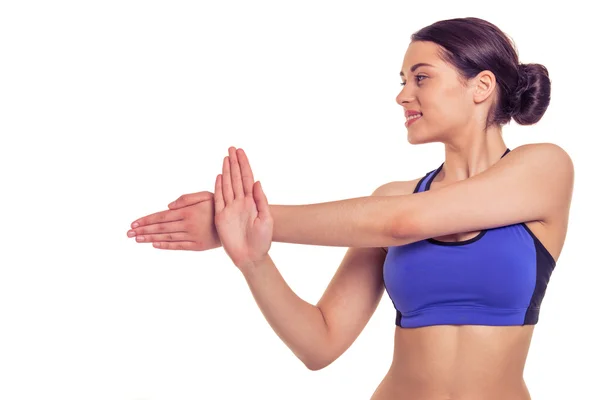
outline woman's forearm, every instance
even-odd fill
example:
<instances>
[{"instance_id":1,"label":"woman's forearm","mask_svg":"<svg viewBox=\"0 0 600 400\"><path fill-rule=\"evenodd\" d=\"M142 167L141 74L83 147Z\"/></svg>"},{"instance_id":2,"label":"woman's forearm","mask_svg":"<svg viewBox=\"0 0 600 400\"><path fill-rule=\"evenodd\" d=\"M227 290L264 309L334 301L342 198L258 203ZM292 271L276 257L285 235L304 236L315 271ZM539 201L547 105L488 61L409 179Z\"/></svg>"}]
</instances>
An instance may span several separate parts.
<instances>
[{"instance_id":1,"label":"woman's forearm","mask_svg":"<svg viewBox=\"0 0 600 400\"><path fill-rule=\"evenodd\" d=\"M268 254L264 261L251 265L240 267L255 300L267 321L278 336L307 367L312 370L320 369L329 363L329 351L332 347L329 343L329 336L327 326L323 315L318 307L305 301L295 294L285 281Z\"/></svg>"},{"instance_id":2,"label":"woman's forearm","mask_svg":"<svg viewBox=\"0 0 600 400\"><path fill-rule=\"evenodd\" d=\"M305 205L270 205L270 210L274 220L273 241L279 242L314 245L352 247L383 247L403 244L401 240L394 235L396 228L393 222L399 220L399 215L402 211L401 196L369 196L329 202Z\"/></svg>"}]
</instances>

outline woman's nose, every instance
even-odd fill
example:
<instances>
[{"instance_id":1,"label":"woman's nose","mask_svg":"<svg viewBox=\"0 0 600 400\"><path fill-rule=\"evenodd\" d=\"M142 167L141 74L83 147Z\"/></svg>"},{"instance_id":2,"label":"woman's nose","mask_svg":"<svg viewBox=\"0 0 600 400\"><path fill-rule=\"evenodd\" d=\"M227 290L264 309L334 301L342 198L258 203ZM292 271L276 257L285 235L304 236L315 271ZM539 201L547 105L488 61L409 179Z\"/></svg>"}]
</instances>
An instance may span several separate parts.
<instances>
[{"instance_id":1,"label":"woman's nose","mask_svg":"<svg viewBox=\"0 0 600 400\"><path fill-rule=\"evenodd\" d=\"M414 96L408 93L407 93L405 89L404 89L400 91L400 93L396 96L396 100L397 104L402 105L408 103L409 103L414 100Z\"/></svg>"}]
</instances>

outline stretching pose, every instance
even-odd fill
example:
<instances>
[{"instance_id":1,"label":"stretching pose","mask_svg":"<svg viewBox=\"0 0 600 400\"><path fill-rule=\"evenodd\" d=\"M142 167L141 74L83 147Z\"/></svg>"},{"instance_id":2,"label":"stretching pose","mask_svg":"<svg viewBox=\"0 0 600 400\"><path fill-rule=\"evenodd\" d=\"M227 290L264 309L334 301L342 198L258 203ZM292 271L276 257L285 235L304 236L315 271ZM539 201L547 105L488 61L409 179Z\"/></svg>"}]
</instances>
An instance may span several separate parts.
<instances>
[{"instance_id":1,"label":"stretching pose","mask_svg":"<svg viewBox=\"0 0 600 400\"><path fill-rule=\"evenodd\" d=\"M127 235L160 249L204 251L221 245L244 276L261 311L278 336L309 369L318 370L332 363L354 342L372 316L385 290L396 310L393 363L370 399L375 400L527 400L531 398L522 374L544 293L565 241L575 172L570 156L560 147L550 143L527 144L510 150L504 143L501 127L512 119L523 126L539 122L550 101L550 80L546 68L539 64L521 64L508 37L492 23L472 17L438 21L412 35L400 73L404 85L396 100L405 112L409 143L443 142L445 146L445 162L426 173L416 173L414 180L389 182L378 187L370 196L308 205L269 205L259 182L255 182L245 151L231 147L216 180L214 194L207 191L183 195L169 205L169 209L136 220ZM300 299L285 282L268 254L272 240L279 242L350 247L319 302L315 306Z\"/></svg>"}]
</instances>

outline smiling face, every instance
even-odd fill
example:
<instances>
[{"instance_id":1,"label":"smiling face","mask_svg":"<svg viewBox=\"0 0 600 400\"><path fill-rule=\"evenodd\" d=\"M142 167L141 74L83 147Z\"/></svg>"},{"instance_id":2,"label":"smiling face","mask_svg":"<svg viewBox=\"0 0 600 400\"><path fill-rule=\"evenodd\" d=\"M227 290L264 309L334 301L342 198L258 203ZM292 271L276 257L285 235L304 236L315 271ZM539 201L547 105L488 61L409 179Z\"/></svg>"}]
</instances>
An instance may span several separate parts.
<instances>
[{"instance_id":1,"label":"smiling face","mask_svg":"<svg viewBox=\"0 0 600 400\"><path fill-rule=\"evenodd\" d=\"M409 143L414 144L433 142L448 142L462 136L474 134L483 130L488 111L492 104L495 85L495 76L489 71L483 71L473 78L463 83L456 69L439 57L441 47L433 42L423 42L417 41L410 44L405 55L400 76L404 86L395 101L403 107L403 111L413 110L423 114L420 118L414 121L407 127Z\"/></svg>"}]
</instances>

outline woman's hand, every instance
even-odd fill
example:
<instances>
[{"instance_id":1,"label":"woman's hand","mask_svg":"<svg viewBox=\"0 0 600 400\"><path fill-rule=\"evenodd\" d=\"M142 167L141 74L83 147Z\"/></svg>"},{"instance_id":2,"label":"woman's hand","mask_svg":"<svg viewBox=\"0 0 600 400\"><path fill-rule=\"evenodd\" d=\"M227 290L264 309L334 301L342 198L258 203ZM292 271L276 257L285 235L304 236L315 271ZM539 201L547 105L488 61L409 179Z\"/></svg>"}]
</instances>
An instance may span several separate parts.
<instances>
[{"instance_id":1,"label":"woman's hand","mask_svg":"<svg viewBox=\"0 0 600 400\"><path fill-rule=\"evenodd\" d=\"M222 174L216 177L214 199L215 215L214 219L217 232L224 249L235 265L241 269L250 268L267 257L271 245L273 233L273 219L270 213L268 203L259 181L255 183L249 162L243 150L229 147L229 156L224 157Z\"/></svg>"},{"instance_id":2,"label":"woman's hand","mask_svg":"<svg viewBox=\"0 0 600 400\"><path fill-rule=\"evenodd\" d=\"M169 250L203 251L220 247L222 244L215 225L215 217L214 194L207 191L203 191L183 195L168 205L169 209L148 215L134 221L131 225L132 229L127 232L128 237L135 237L137 243L153 243L154 248ZM241 171L245 171L241 178L251 187L254 183L251 169L244 152L240 149L240 155ZM235 156L235 149L231 148L231 150ZM264 195L261 187L260 192Z\"/></svg>"},{"instance_id":3,"label":"woman's hand","mask_svg":"<svg viewBox=\"0 0 600 400\"><path fill-rule=\"evenodd\" d=\"M202 251L220 247L221 243L214 222L214 205L213 194L209 192L199 192L196 199L201 196L205 199L174 210L166 210L145 216L135 221L131 225L132 229L127 232L128 237L136 237L137 243L152 243L155 248L171 250L185 250Z\"/></svg>"}]
</instances>

